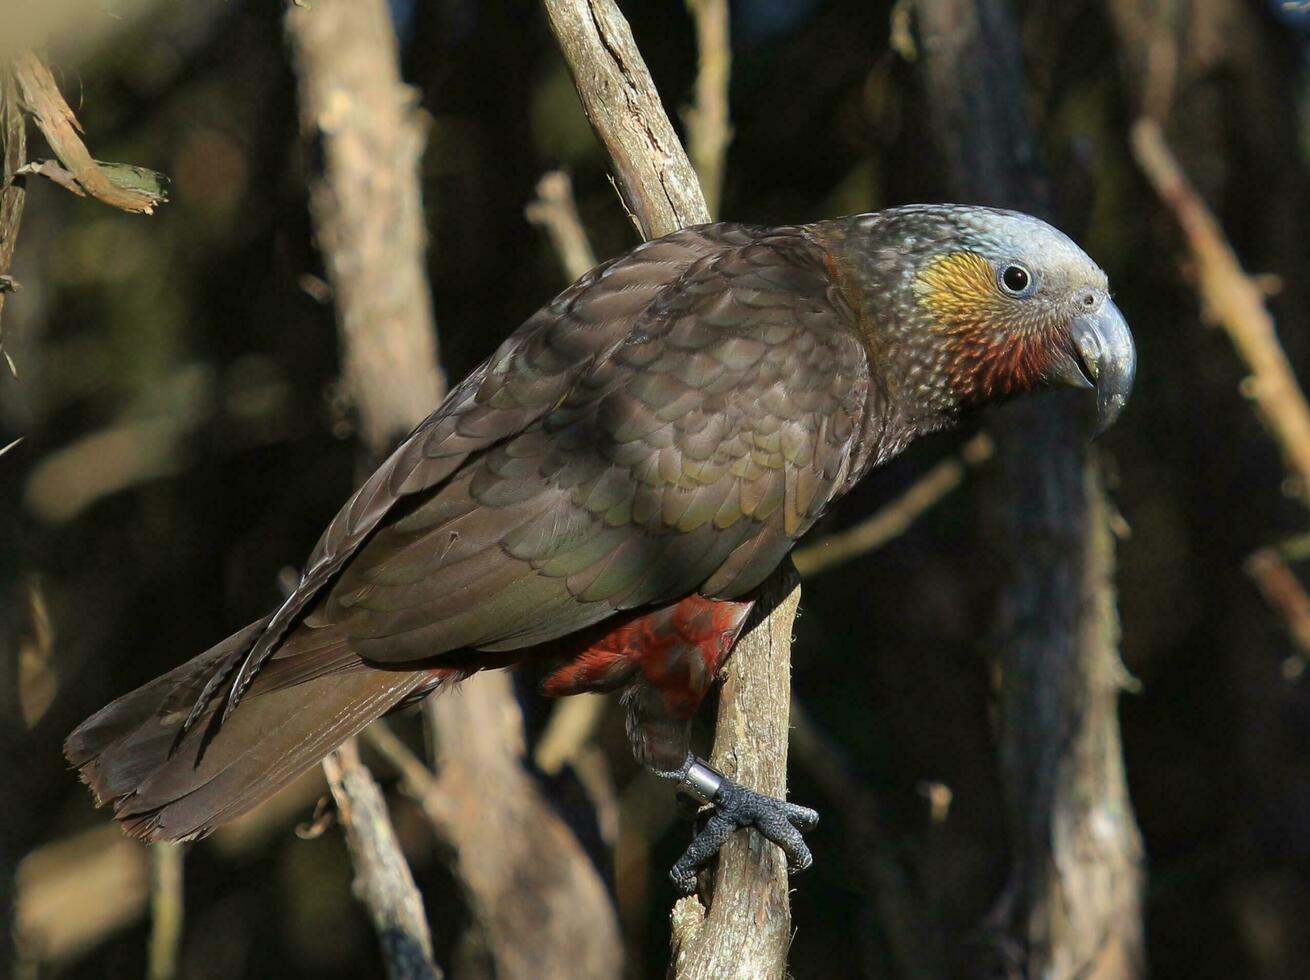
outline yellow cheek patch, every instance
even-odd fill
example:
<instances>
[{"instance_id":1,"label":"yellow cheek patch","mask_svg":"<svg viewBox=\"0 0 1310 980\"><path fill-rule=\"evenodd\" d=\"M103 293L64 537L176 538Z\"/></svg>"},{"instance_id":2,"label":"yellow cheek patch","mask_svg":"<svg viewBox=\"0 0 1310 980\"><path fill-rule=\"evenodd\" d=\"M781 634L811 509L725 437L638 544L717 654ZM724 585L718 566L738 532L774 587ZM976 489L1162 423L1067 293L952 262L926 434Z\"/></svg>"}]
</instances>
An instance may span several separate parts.
<instances>
[{"instance_id":1,"label":"yellow cheek patch","mask_svg":"<svg viewBox=\"0 0 1310 980\"><path fill-rule=\"evenodd\" d=\"M919 271L914 286L917 298L947 326L958 327L975 324L990 315L994 316L1001 312L1003 300L995 283L995 272L990 262L978 253L970 251L958 251L934 259Z\"/></svg>"}]
</instances>

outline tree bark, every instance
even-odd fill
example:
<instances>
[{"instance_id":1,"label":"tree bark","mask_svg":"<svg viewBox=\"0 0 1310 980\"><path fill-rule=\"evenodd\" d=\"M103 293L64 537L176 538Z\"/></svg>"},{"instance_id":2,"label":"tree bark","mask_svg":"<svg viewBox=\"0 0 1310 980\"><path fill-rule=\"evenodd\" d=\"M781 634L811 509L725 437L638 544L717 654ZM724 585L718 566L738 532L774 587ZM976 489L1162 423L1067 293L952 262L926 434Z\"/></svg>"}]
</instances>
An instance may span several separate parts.
<instances>
[{"instance_id":1,"label":"tree bark","mask_svg":"<svg viewBox=\"0 0 1310 980\"><path fill-rule=\"evenodd\" d=\"M1008 884L992 915L1000 969L1024 976L1051 978L1121 978L1142 975L1141 844L1125 785L1116 704L1124 675L1117 648L1119 627L1113 588L1113 547L1098 468L1089 456L1084 406L1074 397L1054 395L1014 403L994 416L998 464L985 498L1006 566L994 634L1000 766L1007 798L1011 858ZM953 190L962 201L1017 208L1045 216L1049 210L1047 187L1027 117L1017 27L1007 0L916 0L922 77L931 109L931 123L946 160Z\"/></svg>"},{"instance_id":2,"label":"tree bark","mask_svg":"<svg viewBox=\"0 0 1310 980\"><path fill-rule=\"evenodd\" d=\"M621 193L645 239L667 234L687 225L709 222L710 215L693 169L669 121L628 26L613 0L542 0L551 26L566 58L588 118L611 158ZM787 868L779 850L751 833L735 835L720 855L713 895L679 901L674 924L682 939L674 939L673 975L714 965L720 977L781 976L785 971L790 919ZM800 592L797 586L735 650L721 695L713 758L749 787L781 797L785 791L791 626ZM683 932L696 918L695 904L713 926L699 929L693 943Z\"/></svg>"},{"instance_id":3,"label":"tree bark","mask_svg":"<svg viewBox=\"0 0 1310 980\"><path fill-rule=\"evenodd\" d=\"M666 113L625 18L612 0L543 0L550 26L568 64L586 115L611 158L619 188L644 240L661 236L688 225L705 223L711 220L697 177Z\"/></svg>"},{"instance_id":4,"label":"tree bark","mask_svg":"<svg viewBox=\"0 0 1310 980\"><path fill-rule=\"evenodd\" d=\"M679 980L715 980L727 977L780 980L785 975L791 928L786 860L780 849L753 833L735 834L721 850L714 872L708 912L697 896L679 899L672 915L672 956L668 975ZM788 565L786 573L772 578L761 593L761 606L771 611L743 635L725 667L711 764L731 779L780 799L786 796L790 707L790 643L800 595L800 578ZM776 752L755 751L757 746L776 747Z\"/></svg>"},{"instance_id":5,"label":"tree bark","mask_svg":"<svg viewBox=\"0 0 1310 980\"><path fill-rule=\"evenodd\" d=\"M301 124L313 173L309 189L315 233L331 285L341 340L344 384L359 418L361 440L371 455L378 458L439 404L446 388L438 365L435 323L425 265L426 239L417 168L425 141L410 89L401 82L397 47L387 5L379 0L322 0L309 7L288 5L286 26L298 82Z\"/></svg>"}]
</instances>

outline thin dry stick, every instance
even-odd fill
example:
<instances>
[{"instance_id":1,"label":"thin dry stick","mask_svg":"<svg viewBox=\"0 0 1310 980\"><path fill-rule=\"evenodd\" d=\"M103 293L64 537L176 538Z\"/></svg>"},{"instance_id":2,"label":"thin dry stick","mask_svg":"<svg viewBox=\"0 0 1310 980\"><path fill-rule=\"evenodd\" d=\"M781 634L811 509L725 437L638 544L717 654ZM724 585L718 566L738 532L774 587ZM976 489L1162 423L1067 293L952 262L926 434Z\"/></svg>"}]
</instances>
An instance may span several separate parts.
<instances>
[{"instance_id":1,"label":"thin dry stick","mask_svg":"<svg viewBox=\"0 0 1310 980\"><path fill-rule=\"evenodd\" d=\"M1288 465L1297 474L1301 499L1310 505L1310 409L1276 333L1275 323L1265 303L1265 293L1251 276L1246 274L1220 226L1174 158L1156 121L1143 117L1132 128L1132 146L1139 165L1179 223L1190 248L1197 269L1197 287L1207 313L1221 324L1253 375L1243 390L1254 399L1268 428L1282 448Z\"/></svg>"},{"instance_id":2,"label":"thin dry stick","mask_svg":"<svg viewBox=\"0 0 1310 980\"><path fill-rule=\"evenodd\" d=\"M528 221L546 231L567 278L571 282L577 280L598 263L577 211L570 177L564 171L554 170L543 175L536 184L537 197L525 207L525 216Z\"/></svg>"},{"instance_id":3,"label":"thin dry stick","mask_svg":"<svg viewBox=\"0 0 1310 980\"><path fill-rule=\"evenodd\" d=\"M395 836L381 791L359 758L356 741L351 739L324 759L324 770L345 831L355 873L355 889L370 915L381 942L388 974L391 980L433 980L442 976L432 961L431 941L421 898Z\"/></svg>"},{"instance_id":4,"label":"thin dry stick","mask_svg":"<svg viewBox=\"0 0 1310 980\"><path fill-rule=\"evenodd\" d=\"M1255 583L1267 604L1281 616L1302 657L1310 659L1310 597L1281 554L1275 548L1262 548L1251 555L1244 564L1244 570Z\"/></svg>"},{"instance_id":5,"label":"thin dry stick","mask_svg":"<svg viewBox=\"0 0 1310 980\"><path fill-rule=\"evenodd\" d=\"M24 116L19 106L17 83L8 67L0 70L0 141L4 156L0 164L0 349L11 372L16 375L16 370L3 345L3 311L7 293L15 289L15 282L7 275L11 263L25 202L25 191L21 183L15 181L15 174L26 164L26 126Z\"/></svg>"},{"instance_id":6,"label":"thin dry stick","mask_svg":"<svg viewBox=\"0 0 1310 980\"><path fill-rule=\"evenodd\" d=\"M694 171L670 124L628 26L613 0L542 0L552 29L566 57L587 116L610 154L624 198L647 238L710 220ZM717 976L780 976L786 969L786 938L790 930L786 866L777 847L763 844L754 831L734 836L720 854L710 912L714 927L694 930L693 900L680 901L673 972L677 977L713 961L724 970ZM778 795L785 793L786 725L790 702L788 681L791 629L798 589L739 644L728 667L731 680L722 690L713 759L726 761L728 775L738 774L747 786ZM752 782L768 775L772 786Z\"/></svg>"},{"instance_id":7,"label":"thin dry stick","mask_svg":"<svg viewBox=\"0 0 1310 980\"><path fill-rule=\"evenodd\" d=\"M706 199L707 210L713 219L719 216L727 153L732 137L729 108L729 86L731 71L731 53L728 0L685 0L696 31L699 60L694 102L682 111L687 134L687 149Z\"/></svg>"},{"instance_id":8,"label":"thin dry stick","mask_svg":"<svg viewBox=\"0 0 1310 980\"><path fill-rule=\"evenodd\" d=\"M627 23L613 0L542 0L551 26L573 76L585 113L610 156L622 197L646 239L669 233L687 225L709 222L710 216L695 173L666 113Z\"/></svg>"},{"instance_id":9,"label":"thin dry stick","mask_svg":"<svg viewBox=\"0 0 1310 980\"><path fill-rule=\"evenodd\" d=\"M866 519L843 531L820 538L793 553L794 564L803 577L809 578L878 549L906 531L916 520L959 486L970 468L977 468L993 456L995 447L989 435L980 432L964 443L957 455L940 461L894 500Z\"/></svg>"},{"instance_id":10,"label":"thin dry stick","mask_svg":"<svg viewBox=\"0 0 1310 980\"><path fill-rule=\"evenodd\" d=\"M126 211L149 214L165 200L159 176L143 169L114 164L104 164L93 159L80 137L81 126L72 110L64 99L49 69L32 52L25 52L15 59L13 70L27 110L58 157L62 167L49 163L40 164L31 171L46 176L79 195L89 194L102 202Z\"/></svg>"},{"instance_id":11,"label":"thin dry stick","mask_svg":"<svg viewBox=\"0 0 1310 980\"><path fill-rule=\"evenodd\" d=\"M178 974L184 919L184 844L165 841L150 848L150 905L152 921L148 951L148 980L173 980Z\"/></svg>"}]
</instances>

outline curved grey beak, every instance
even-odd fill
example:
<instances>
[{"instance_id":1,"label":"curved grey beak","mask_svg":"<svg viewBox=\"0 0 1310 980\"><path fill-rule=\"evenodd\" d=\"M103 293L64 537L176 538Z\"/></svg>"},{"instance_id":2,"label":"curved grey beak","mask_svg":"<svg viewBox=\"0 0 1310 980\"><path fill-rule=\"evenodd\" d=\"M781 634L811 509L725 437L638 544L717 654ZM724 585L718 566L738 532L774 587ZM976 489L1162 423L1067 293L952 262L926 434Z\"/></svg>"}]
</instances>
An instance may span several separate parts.
<instances>
[{"instance_id":1,"label":"curved grey beak","mask_svg":"<svg viewBox=\"0 0 1310 980\"><path fill-rule=\"evenodd\" d=\"M1112 424L1125 406L1134 382L1136 363L1135 346L1128 325L1116 305L1107 298L1097 312L1076 318L1072 323L1071 336L1075 355L1057 367L1056 379L1074 387L1095 388L1097 392L1097 418L1096 433L1100 434Z\"/></svg>"}]
</instances>

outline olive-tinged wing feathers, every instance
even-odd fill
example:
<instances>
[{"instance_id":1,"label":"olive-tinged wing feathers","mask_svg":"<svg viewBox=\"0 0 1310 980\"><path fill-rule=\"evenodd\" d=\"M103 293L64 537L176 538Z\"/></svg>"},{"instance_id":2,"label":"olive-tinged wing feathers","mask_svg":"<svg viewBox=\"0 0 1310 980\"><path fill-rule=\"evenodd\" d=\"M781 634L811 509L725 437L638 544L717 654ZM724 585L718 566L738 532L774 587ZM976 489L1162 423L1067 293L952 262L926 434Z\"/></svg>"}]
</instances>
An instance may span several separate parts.
<instances>
[{"instance_id":1,"label":"olive-tinged wing feathers","mask_svg":"<svg viewBox=\"0 0 1310 980\"><path fill-rule=\"evenodd\" d=\"M676 284L626 320L626 337L607 356L593 359L556 403L520 431L473 456L443 485L376 529L304 621L306 628L341 630L364 659L392 663L422 661L455 649L507 650L541 643L588 626L621 610L668 601L698 590L711 596L737 597L757 587L813 522L864 455L862 440L869 380L864 351L853 329L853 314L826 272L821 251L795 231L754 243L726 243L689 265Z\"/></svg>"},{"instance_id":2,"label":"olive-tinged wing feathers","mask_svg":"<svg viewBox=\"0 0 1310 980\"><path fill-rule=\"evenodd\" d=\"M247 652L238 652L228 670L217 672L197 702L191 719L198 718L213 695L231 677L231 694L224 715L230 714L257 669L273 653L288 631L338 575L399 502L433 491L451 478L470 457L523 430L559 402L578 378L627 336L633 317L680 277L692 262L722 246L723 240L744 237L744 231L688 230L650 243L594 269L531 318L444 400L443 404L404 441L341 509L317 543L298 585Z\"/></svg>"}]
</instances>

